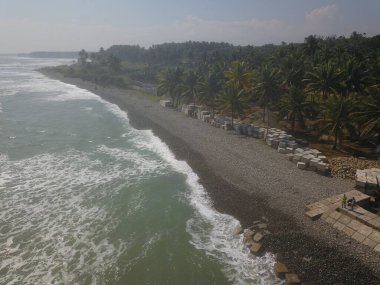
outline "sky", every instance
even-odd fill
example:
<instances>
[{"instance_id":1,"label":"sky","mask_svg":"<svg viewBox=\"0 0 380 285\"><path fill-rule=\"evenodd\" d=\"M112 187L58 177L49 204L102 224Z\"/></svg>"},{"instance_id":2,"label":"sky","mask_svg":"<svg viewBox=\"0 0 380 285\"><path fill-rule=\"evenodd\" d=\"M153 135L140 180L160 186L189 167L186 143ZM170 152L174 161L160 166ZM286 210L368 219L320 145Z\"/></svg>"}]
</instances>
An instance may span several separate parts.
<instances>
[{"instance_id":1,"label":"sky","mask_svg":"<svg viewBox=\"0 0 380 285\"><path fill-rule=\"evenodd\" d=\"M213 0L66 0L0 0L0 53L13 53L37 51L75 51L83 48L90 51L95 51L102 47L107 48L114 44L136 44L146 47L165 42L206 41L228 42L238 45L259 45L286 42L302 42L306 36L313 34L321 36L343 35L348 36L354 31L365 33L369 36L380 34L380 0Z\"/></svg>"}]
</instances>

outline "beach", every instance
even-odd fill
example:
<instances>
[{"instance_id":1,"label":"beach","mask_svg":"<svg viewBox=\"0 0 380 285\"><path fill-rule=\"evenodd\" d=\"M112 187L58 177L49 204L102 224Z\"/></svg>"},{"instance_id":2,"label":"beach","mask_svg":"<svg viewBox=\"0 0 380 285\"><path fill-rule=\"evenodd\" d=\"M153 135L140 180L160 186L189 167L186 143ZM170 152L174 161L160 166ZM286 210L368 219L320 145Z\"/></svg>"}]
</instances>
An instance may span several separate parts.
<instances>
[{"instance_id":1,"label":"beach","mask_svg":"<svg viewBox=\"0 0 380 285\"><path fill-rule=\"evenodd\" d=\"M292 272L296 273L305 284L380 284L380 254L337 231L328 224L320 220L313 222L304 216L304 208L305 204L348 191L354 187L354 181L325 177L309 171L302 171L261 141L241 136L232 131L227 132L195 119L187 117L182 113L166 108L142 96L128 95L129 91L121 89L99 87L93 83L74 78L65 78L60 74L45 70L41 72L50 77L86 89L117 105L123 110L127 111L131 124L138 129L150 129L169 146L178 159L186 160L200 178L200 182L208 192L217 210L231 215L238 219L244 227L250 227L255 220L267 220L270 235L265 238L264 244L265 250L275 253L279 261L284 262Z\"/></svg>"}]
</instances>

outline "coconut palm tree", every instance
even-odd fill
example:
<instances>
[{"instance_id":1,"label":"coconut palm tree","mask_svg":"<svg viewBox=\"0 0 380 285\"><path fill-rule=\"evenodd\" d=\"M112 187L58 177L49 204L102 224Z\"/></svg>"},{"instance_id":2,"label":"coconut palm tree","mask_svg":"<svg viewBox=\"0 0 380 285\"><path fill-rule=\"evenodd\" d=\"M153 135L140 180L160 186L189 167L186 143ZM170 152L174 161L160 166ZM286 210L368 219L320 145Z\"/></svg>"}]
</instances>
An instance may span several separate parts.
<instances>
[{"instance_id":1,"label":"coconut palm tree","mask_svg":"<svg viewBox=\"0 0 380 285\"><path fill-rule=\"evenodd\" d=\"M182 95L186 98L189 104L191 102L196 104L198 100L198 90L199 78L198 74L195 71L191 70L186 73L185 73L183 81L183 93Z\"/></svg>"},{"instance_id":2,"label":"coconut palm tree","mask_svg":"<svg viewBox=\"0 0 380 285\"><path fill-rule=\"evenodd\" d=\"M323 99L325 100L331 95L335 95L340 93L343 89L343 81L342 72L337 69L330 61L326 64L322 64L314 68L313 72L308 72L305 79L303 81L306 85L306 91L316 94L321 94Z\"/></svg>"},{"instance_id":3,"label":"coconut palm tree","mask_svg":"<svg viewBox=\"0 0 380 285\"><path fill-rule=\"evenodd\" d=\"M289 93L282 97L280 101L279 106L280 111L279 114L281 118L286 117L290 122L292 131L294 131L296 121L298 121L301 128L305 128L305 120L311 110L311 102L307 100L304 94L302 89L294 86L289 89Z\"/></svg>"},{"instance_id":4,"label":"coconut palm tree","mask_svg":"<svg viewBox=\"0 0 380 285\"><path fill-rule=\"evenodd\" d=\"M219 80L217 72L211 71L200 81L198 86L199 94L199 98L201 103L211 106L214 110L215 105L215 101L217 96L220 92L221 90L221 80Z\"/></svg>"},{"instance_id":5,"label":"coconut palm tree","mask_svg":"<svg viewBox=\"0 0 380 285\"><path fill-rule=\"evenodd\" d=\"M346 96L347 95L351 93L363 93L367 86L369 86L368 70L365 67L363 62L358 62L352 58L347 61L343 75L344 75L344 80L346 92Z\"/></svg>"},{"instance_id":6,"label":"coconut palm tree","mask_svg":"<svg viewBox=\"0 0 380 285\"><path fill-rule=\"evenodd\" d=\"M233 119L235 115L242 115L249 106L249 99L245 90L238 88L238 86L233 84L229 84L225 86L222 92L217 98L217 102L219 110L223 112L227 112L231 114L231 121L233 127Z\"/></svg>"},{"instance_id":7,"label":"coconut palm tree","mask_svg":"<svg viewBox=\"0 0 380 285\"><path fill-rule=\"evenodd\" d=\"M183 86L182 84L183 70L179 68L176 68L172 69L168 69L161 74L159 80L159 82L157 90L157 95L159 96L168 95L172 100L174 107L178 107L180 99L182 87Z\"/></svg>"},{"instance_id":8,"label":"coconut palm tree","mask_svg":"<svg viewBox=\"0 0 380 285\"><path fill-rule=\"evenodd\" d=\"M370 98L366 98L366 101L362 103L361 111L354 112L351 114L351 118L360 123L362 127L361 132L361 136L365 138L380 132L380 90L375 91L375 90L372 91L376 94Z\"/></svg>"},{"instance_id":9,"label":"coconut palm tree","mask_svg":"<svg viewBox=\"0 0 380 285\"><path fill-rule=\"evenodd\" d=\"M327 101L323 103L322 107L322 111L324 118L317 121L321 128L321 131L327 131L334 136L334 140L333 149L335 150L337 146L338 141L342 144L342 139L343 131L346 130L352 131L354 127L353 126L352 121L350 117L354 106L353 101L350 97L335 96L333 97L329 97Z\"/></svg>"},{"instance_id":10,"label":"coconut palm tree","mask_svg":"<svg viewBox=\"0 0 380 285\"><path fill-rule=\"evenodd\" d=\"M310 35L304 39L304 43L303 50L305 54L311 57L315 57L314 56L317 51L319 47L319 45L317 37L314 35Z\"/></svg>"},{"instance_id":11,"label":"coconut palm tree","mask_svg":"<svg viewBox=\"0 0 380 285\"><path fill-rule=\"evenodd\" d=\"M231 64L231 66L224 73L225 76L227 80L227 84L233 84L237 86L237 88L242 89L248 90L251 86L252 75L252 71L250 70L245 62L236 61Z\"/></svg>"},{"instance_id":12,"label":"coconut palm tree","mask_svg":"<svg viewBox=\"0 0 380 285\"><path fill-rule=\"evenodd\" d=\"M279 78L278 70L267 65L263 65L256 76L255 83L253 90L254 96L259 99L259 101L264 107L263 118L263 122L265 122L266 113L268 113L268 122L269 120L269 111L268 107L270 102L274 101L280 94L281 92Z\"/></svg>"}]
</instances>

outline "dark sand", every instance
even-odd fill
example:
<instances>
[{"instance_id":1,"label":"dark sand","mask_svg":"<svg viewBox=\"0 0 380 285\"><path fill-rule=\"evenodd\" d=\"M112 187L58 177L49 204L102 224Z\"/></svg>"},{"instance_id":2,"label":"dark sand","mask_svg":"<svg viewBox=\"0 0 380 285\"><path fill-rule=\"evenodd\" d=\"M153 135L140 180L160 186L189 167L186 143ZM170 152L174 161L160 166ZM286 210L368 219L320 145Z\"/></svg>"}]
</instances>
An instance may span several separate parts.
<instances>
[{"instance_id":1,"label":"dark sand","mask_svg":"<svg viewBox=\"0 0 380 285\"><path fill-rule=\"evenodd\" d=\"M44 74L50 77L88 90L108 101L116 104L122 109L127 111L132 125L138 129L150 129L168 145L178 159L186 160L199 177L201 183L209 193L217 210L231 215L238 219L244 227L250 226L254 220L266 218L271 235L265 238L264 245L266 250L276 253L278 260L284 262L290 270L298 274L303 284L380 284L380 254L346 236L321 220L313 222L304 216L304 205L337 194L353 189L353 182L321 176L312 172L299 170L282 156L259 140L243 137L232 131L227 132L213 127L199 120L188 118L184 114L163 107L141 96L128 95L128 91L114 88L105 88L97 86L93 83L73 78L65 78L60 74L44 70Z\"/></svg>"}]
</instances>

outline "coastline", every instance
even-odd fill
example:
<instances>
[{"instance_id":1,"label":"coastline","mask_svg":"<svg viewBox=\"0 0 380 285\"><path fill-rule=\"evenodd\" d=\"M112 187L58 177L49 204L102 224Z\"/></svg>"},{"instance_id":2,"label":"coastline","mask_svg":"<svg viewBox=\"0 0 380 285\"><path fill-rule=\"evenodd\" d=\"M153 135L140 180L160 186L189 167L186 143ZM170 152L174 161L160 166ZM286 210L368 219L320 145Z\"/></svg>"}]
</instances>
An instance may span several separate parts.
<instances>
[{"instance_id":1,"label":"coastline","mask_svg":"<svg viewBox=\"0 0 380 285\"><path fill-rule=\"evenodd\" d=\"M181 113L160 107L158 104L138 96L127 95L129 91L115 88L103 88L77 78L65 78L60 74L45 70L41 73L47 76L88 90L127 111L132 126L138 129L150 129L169 146L178 159L185 160L198 175L201 183L209 194L217 210L231 215L238 219L244 227L250 226L253 221L265 217L268 221L268 227L271 234L264 239L265 250L276 253L279 260L283 262L307 284L380 284L380 255L375 253L368 248L345 236L322 221L312 221L303 216L304 210L303 205L307 202L313 202L332 195L341 193L353 188L353 182L320 176L314 173L299 170L272 150L268 148L258 140L245 138L233 133L214 128L204 122L186 117Z\"/></svg>"}]
</instances>

